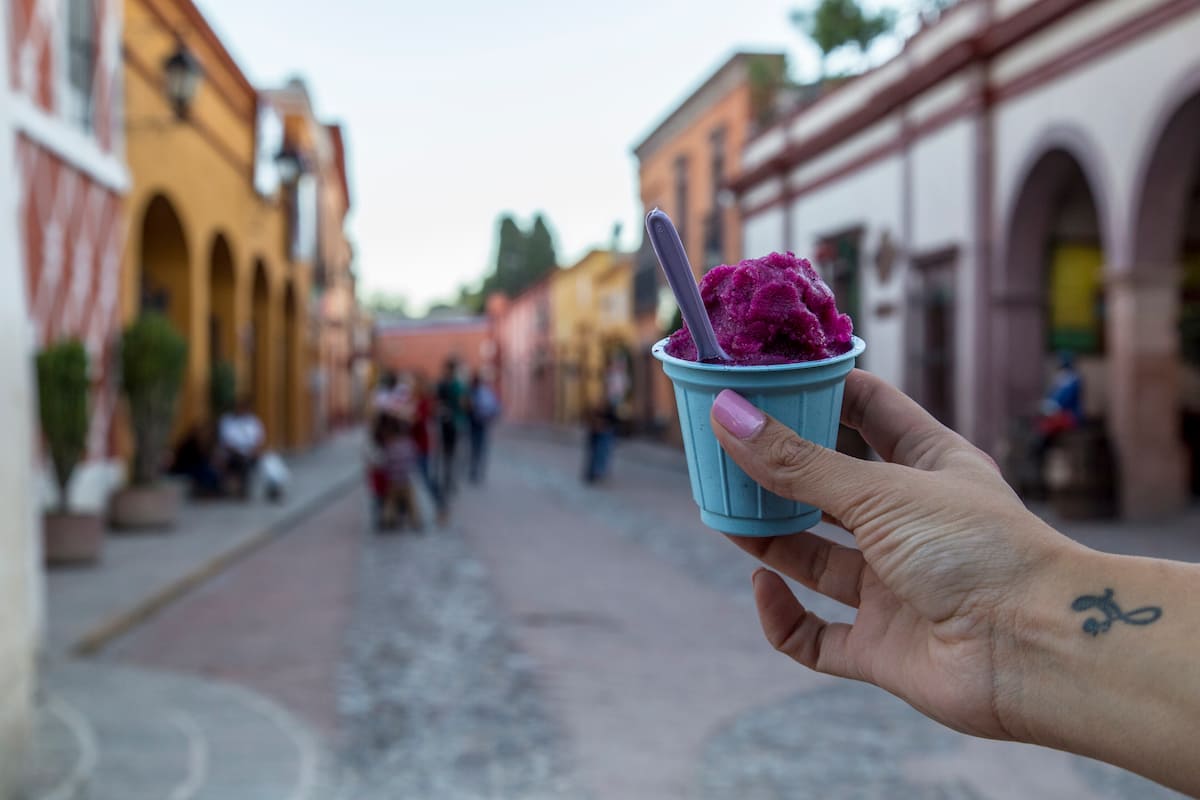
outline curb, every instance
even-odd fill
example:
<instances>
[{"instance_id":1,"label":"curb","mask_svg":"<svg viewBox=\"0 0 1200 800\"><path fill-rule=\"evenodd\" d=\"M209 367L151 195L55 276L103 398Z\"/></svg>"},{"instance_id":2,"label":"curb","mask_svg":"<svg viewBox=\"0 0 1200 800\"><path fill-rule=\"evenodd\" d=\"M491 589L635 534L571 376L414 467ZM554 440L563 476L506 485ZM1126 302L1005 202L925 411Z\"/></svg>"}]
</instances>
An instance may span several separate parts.
<instances>
[{"instance_id":1,"label":"curb","mask_svg":"<svg viewBox=\"0 0 1200 800\"><path fill-rule=\"evenodd\" d=\"M361 476L357 471L343 479L335 481L326 489L258 532L252 534L237 544L213 557L147 597L128 610L120 612L93 628L68 648L68 655L81 658L94 655L110 642L132 629L161 609L199 585L204 583L274 539L282 535L316 508L329 502L344 494L361 482Z\"/></svg>"}]
</instances>

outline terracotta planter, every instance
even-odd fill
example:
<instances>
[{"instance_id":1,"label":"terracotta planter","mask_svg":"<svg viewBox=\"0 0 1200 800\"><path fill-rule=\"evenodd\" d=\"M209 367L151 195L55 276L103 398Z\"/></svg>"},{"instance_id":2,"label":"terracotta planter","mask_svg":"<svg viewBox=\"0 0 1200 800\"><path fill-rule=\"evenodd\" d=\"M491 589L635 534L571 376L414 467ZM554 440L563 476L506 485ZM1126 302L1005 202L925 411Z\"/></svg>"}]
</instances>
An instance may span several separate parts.
<instances>
[{"instance_id":1,"label":"terracotta planter","mask_svg":"<svg viewBox=\"0 0 1200 800\"><path fill-rule=\"evenodd\" d=\"M142 532L165 531L175 524L183 498L183 488L179 483L165 481L149 486L129 486L117 491L111 498L110 509L110 521L114 529L123 532Z\"/></svg>"},{"instance_id":2,"label":"terracotta planter","mask_svg":"<svg viewBox=\"0 0 1200 800\"><path fill-rule=\"evenodd\" d=\"M47 564L55 565L96 563L101 555L105 533L104 518L98 514L60 513L47 512L43 519L44 557Z\"/></svg>"}]
</instances>

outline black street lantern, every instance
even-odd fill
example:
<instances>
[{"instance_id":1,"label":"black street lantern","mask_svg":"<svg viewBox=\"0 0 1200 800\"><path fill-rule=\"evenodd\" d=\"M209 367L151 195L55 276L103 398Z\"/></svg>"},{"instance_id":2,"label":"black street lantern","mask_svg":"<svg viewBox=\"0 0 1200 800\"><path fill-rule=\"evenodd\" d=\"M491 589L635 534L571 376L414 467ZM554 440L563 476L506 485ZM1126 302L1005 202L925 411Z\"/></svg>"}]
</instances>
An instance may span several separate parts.
<instances>
[{"instance_id":1,"label":"black street lantern","mask_svg":"<svg viewBox=\"0 0 1200 800\"><path fill-rule=\"evenodd\" d=\"M290 147L285 145L275 156L275 164L282 183L289 186L296 182L304 170L304 163L301 154Z\"/></svg>"},{"instance_id":2,"label":"black street lantern","mask_svg":"<svg viewBox=\"0 0 1200 800\"><path fill-rule=\"evenodd\" d=\"M163 61L163 69L165 76L165 86L167 97L178 119L185 119L188 115L188 111L197 90L202 74L202 70L199 63L181 41L174 52Z\"/></svg>"}]
</instances>

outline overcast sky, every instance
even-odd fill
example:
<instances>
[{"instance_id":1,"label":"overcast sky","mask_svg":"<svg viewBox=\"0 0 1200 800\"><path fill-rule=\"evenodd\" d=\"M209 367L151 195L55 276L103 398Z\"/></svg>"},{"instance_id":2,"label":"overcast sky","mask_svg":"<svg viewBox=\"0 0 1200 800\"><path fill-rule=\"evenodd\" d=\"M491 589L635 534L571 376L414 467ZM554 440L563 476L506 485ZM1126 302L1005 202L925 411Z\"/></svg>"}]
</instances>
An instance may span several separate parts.
<instances>
[{"instance_id":1,"label":"overcast sky","mask_svg":"<svg viewBox=\"0 0 1200 800\"><path fill-rule=\"evenodd\" d=\"M631 147L736 48L787 50L797 72L815 74L817 56L788 22L789 0L605 0L416 2L403 0L197 0L199 5L253 83L270 86L298 73L306 79L320 115L346 125L354 206L349 225L364 297L376 291L406 296L417 311L481 277L489 263L497 214L509 210L525 221L538 209L547 213L563 260L568 263L594 245L607 244L614 220L624 223L623 245L636 247L640 210Z\"/></svg>"}]
</instances>

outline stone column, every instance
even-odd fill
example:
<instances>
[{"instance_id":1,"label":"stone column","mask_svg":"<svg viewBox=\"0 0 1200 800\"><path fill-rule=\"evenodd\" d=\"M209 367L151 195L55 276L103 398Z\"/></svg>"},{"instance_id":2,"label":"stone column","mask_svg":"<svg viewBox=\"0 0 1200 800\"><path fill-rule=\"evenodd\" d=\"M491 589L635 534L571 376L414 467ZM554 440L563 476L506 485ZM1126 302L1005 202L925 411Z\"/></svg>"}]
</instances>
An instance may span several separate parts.
<instances>
[{"instance_id":1,"label":"stone column","mask_svg":"<svg viewBox=\"0 0 1200 800\"><path fill-rule=\"evenodd\" d=\"M1130 519L1150 519L1171 515L1184 509L1188 501L1187 464L1180 428L1179 342L1180 268L1175 264L1169 267L1145 266L1109 278L1107 289L1107 329L1109 360L1109 431L1115 446L1122 517Z\"/></svg>"},{"instance_id":2,"label":"stone column","mask_svg":"<svg viewBox=\"0 0 1200 800\"><path fill-rule=\"evenodd\" d=\"M1043 294L1035 289L1008 288L992 295L989 375L981 376L983 391L989 394L986 404L992 412L985 444L993 452L1000 452L1010 436L1010 427L1016 420L1036 413L1045 388L1045 299Z\"/></svg>"}]
</instances>

